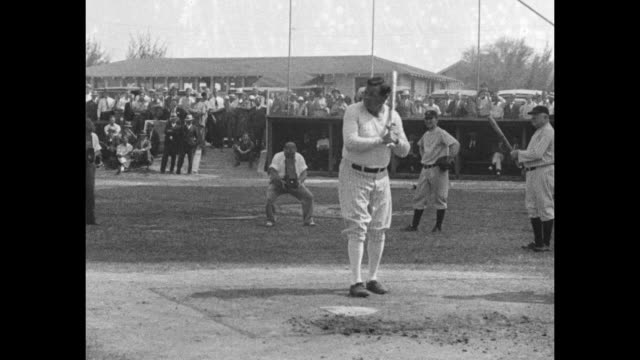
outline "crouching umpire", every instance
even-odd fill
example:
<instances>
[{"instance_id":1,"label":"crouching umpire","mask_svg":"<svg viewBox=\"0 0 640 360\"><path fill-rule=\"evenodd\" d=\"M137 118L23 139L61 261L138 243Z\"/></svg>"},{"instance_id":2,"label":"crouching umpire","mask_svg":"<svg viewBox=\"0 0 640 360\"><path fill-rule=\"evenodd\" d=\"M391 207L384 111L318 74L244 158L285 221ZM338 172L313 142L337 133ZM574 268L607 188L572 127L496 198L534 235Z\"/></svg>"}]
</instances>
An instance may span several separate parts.
<instances>
[{"instance_id":1,"label":"crouching umpire","mask_svg":"<svg viewBox=\"0 0 640 360\"><path fill-rule=\"evenodd\" d=\"M303 156L297 152L296 144L292 142L287 142L284 147L283 151L278 153L273 156L272 162L268 170L270 181L267 193L266 215L267 219L266 226L271 227L275 225L275 202L278 197L283 194L290 194L302 203L303 221L303 226L314 226L316 225L313 219L313 195L304 185L307 175L307 166Z\"/></svg>"},{"instance_id":2,"label":"crouching umpire","mask_svg":"<svg viewBox=\"0 0 640 360\"><path fill-rule=\"evenodd\" d=\"M526 173L525 205L532 225L534 236L534 242L522 247L537 252L550 251L550 242L554 221L554 129L549 122L549 109L544 106L536 106L527 114L532 115L531 123L536 129L530 141L526 150L513 150L510 154L513 159L524 165Z\"/></svg>"},{"instance_id":3,"label":"crouching umpire","mask_svg":"<svg viewBox=\"0 0 640 360\"><path fill-rule=\"evenodd\" d=\"M421 159L422 168L413 202L414 214L412 224L407 227L405 231L417 231L420 220L429 199L433 197L437 216L435 225L431 232L440 232L447 205L447 201L449 185L449 172L460 147L459 142L445 130L437 126L438 116L436 111L430 110L425 113L425 125L427 130L418 143Z\"/></svg>"}]
</instances>

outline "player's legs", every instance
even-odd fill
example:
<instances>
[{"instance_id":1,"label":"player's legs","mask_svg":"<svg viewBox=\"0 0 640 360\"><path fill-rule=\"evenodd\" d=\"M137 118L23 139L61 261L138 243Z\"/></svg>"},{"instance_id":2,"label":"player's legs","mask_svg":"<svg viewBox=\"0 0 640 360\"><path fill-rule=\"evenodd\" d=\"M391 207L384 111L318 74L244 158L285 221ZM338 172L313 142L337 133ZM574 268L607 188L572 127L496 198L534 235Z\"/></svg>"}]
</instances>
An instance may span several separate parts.
<instances>
[{"instance_id":1,"label":"player's legs","mask_svg":"<svg viewBox=\"0 0 640 360\"><path fill-rule=\"evenodd\" d=\"M497 152L493 154L492 163L494 165L496 173L499 175L502 169L502 163L504 159L504 155L501 153Z\"/></svg>"},{"instance_id":2,"label":"player's legs","mask_svg":"<svg viewBox=\"0 0 640 360\"><path fill-rule=\"evenodd\" d=\"M431 186L427 178L427 174L429 170L422 168L416 187L414 196L412 201L414 210L414 214L412 224L405 229L411 231L417 230L421 217L428 202L429 195L431 190L430 188Z\"/></svg>"},{"instance_id":3,"label":"player's legs","mask_svg":"<svg viewBox=\"0 0 640 360\"><path fill-rule=\"evenodd\" d=\"M432 174L433 174L432 180L434 196L434 206L436 209L436 223L432 231L441 231L442 224L447 207L447 203L449 186L449 171L443 171L436 167L429 170L433 170Z\"/></svg>"},{"instance_id":4,"label":"player's legs","mask_svg":"<svg viewBox=\"0 0 640 360\"><path fill-rule=\"evenodd\" d=\"M539 210L542 226L542 242L545 247L549 248L554 221L554 166L552 165L539 170L539 179L535 182L539 185L537 187L536 198L537 207ZM544 250L549 250L545 248Z\"/></svg>"},{"instance_id":5,"label":"player's legs","mask_svg":"<svg viewBox=\"0 0 640 360\"><path fill-rule=\"evenodd\" d=\"M355 286L362 285L361 268L361 264L364 251L364 243L368 224L371 220L371 216L368 212L369 193L373 187L373 181L371 175L360 172L351 168L351 163L344 158L340 165L339 172L339 200L341 208L341 213L345 223L345 230L342 231L346 236L348 240L348 252L350 264L352 289L353 290ZM359 296L366 296L366 292L358 291Z\"/></svg>"},{"instance_id":6,"label":"player's legs","mask_svg":"<svg viewBox=\"0 0 640 360\"><path fill-rule=\"evenodd\" d=\"M532 249L535 247L541 247L543 243L542 238L542 226L539 213L535 201L535 179L533 171L526 172L525 197L525 205L531 224L534 235L534 242L524 246L523 248Z\"/></svg>"},{"instance_id":7,"label":"player's legs","mask_svg":"<svg viewBox=\"0 0 640 360\"><path fill-rule=\"evenodd\" d=\"M390 228L391 223L392 205L391 193L390 189L389 178L386 171L375 180L375 186L370 195L371 221L368 228L367 239L368 266L369 272L369 280L377 280L377 273L384 248L385 236L385 231Z\"/></svg>"},{"instance_id":8,"label":"player's legs","mask_svg":"<svg viewBox=\"0 0 640 360\"><path fill-rule=\"evenodd\" d=\"M267 192L266 209L266 213L267 221L273 223L275 222L275 202L278 197L283 193L280 188L273 184L269 184Z\"/></svg>"},{"instance_id":9,"label":"player's legs","mask_svg":"<svg viewBox=\"0 0 640 360\"><path fill-rule=\"evenodd\" d=\"M428 173L431 169L425 169L423 168L420 174L414 196L412 200L412 203L414 210L423 210L427 207L428 199L430 193L430 189L431 185L428 180Z\"/></svg>"},{"instance_id":10,"label":"player's legs","mask_svg":"<svg viewBox=\"0 0 640 360\"><path fill-rule=\"evenodd\" d=\"M311 224L313 221L313 195L304 184L299 184L298 188L290 190L289 193L297 199L302 203L303 216L303 220L304 224Z\"/></svg>"}]
</instances>

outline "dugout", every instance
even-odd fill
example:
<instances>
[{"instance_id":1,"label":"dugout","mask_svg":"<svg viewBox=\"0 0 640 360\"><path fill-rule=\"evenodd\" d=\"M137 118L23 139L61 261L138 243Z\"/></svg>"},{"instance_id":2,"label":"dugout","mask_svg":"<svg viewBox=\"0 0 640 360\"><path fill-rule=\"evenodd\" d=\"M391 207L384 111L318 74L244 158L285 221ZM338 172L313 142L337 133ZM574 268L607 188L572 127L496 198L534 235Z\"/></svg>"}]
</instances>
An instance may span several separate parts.
<instances>
[{"instance_id":1,"label":"dugout","mask_svg":"<svg viewBox=\"0 0 640 360\"><path fill-rule=\"evenodd\" d=\"M303 117L279 115L267 117L267 164L269 164L274 154L281 151L285 142L293 141L297 144L298 152L304 156L309 168L309 175L337 177L342 151L342 117ZM455 162L455 171L451 177L455 179L475 178L492 175L489 165L499 140L486 118L464 118L442 117L437 124L455 137L461 143L461 150ZM498 124L511 143L521 149L526 147L535 130L529 120L511 119L497 119ZM391 178L417 178L420 172L419 155L413 145L410 155L405 158L392 157L389 168ZM418 141L426 129L422 118L405 118L402 123L410 144ZM507 153L503 165L503 177L521 178L521 171L509 158ZM326 141L317 142L325 137L329 139L329 146L326 150L321 148ZM475 146L469 147L471 139L475 139ZM554 120L552 115L552 125Z\"/></svg>"}]
</instances>

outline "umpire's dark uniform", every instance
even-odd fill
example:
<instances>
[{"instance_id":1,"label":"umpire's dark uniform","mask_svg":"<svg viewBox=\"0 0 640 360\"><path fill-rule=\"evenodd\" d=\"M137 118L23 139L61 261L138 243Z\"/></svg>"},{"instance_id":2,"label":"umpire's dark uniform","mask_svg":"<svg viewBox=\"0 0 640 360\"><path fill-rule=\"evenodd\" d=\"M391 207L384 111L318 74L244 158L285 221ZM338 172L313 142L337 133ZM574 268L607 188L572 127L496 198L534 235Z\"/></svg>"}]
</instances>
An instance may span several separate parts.
<instances>
[{"instance_id":1,"label":"umpire's dark uniform","mask_svg":"<svg viewBox=\"0 0 640 360\"><path fill-rule=\"evenodd\" d=\"M87 119L87 128L85 132L86 154L86 196L85 217L86 225L95 225L96 223L94 211L95 207L94 191L95 183L95 155L93 146L92 135L93 125L91 121Z\"/></svg>"}]
</instances>

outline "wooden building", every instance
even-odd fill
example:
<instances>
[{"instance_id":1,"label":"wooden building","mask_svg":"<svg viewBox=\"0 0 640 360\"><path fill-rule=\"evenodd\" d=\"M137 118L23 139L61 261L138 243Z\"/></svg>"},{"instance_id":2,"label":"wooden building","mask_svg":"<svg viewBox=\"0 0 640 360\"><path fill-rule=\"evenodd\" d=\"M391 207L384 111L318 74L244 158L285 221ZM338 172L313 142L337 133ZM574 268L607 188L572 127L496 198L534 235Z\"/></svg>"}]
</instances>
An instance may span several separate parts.
<instances>
[{"instance_id":1,"label":"wooden building","mask_svg":"<svg viewBox=\"0 0 640 360\"><path fill-rule=\"evenodd\" d=\"M287 87L288 57L262 57L260 58L170 58L125 60L86 68L87 82L95 88L117 86L141 86L149 89L176 86L180 89L188 87L197 89L202 85L212 88L216 83L219 90L226 91L233 88L257 86L264 87ZM338 89L344 94L353 98L358 88L364 85L370 76L371 56L318 56L314 57L291 57L291 87L314 85L327 89ZM459 88L461 84L458 80L415 67L375 57L374 62L375 75L384 77L390 81L392 71L398 71L398 85L408 89L415 96L423 96L437 89Z\"/></svg>"}]
</instances>

